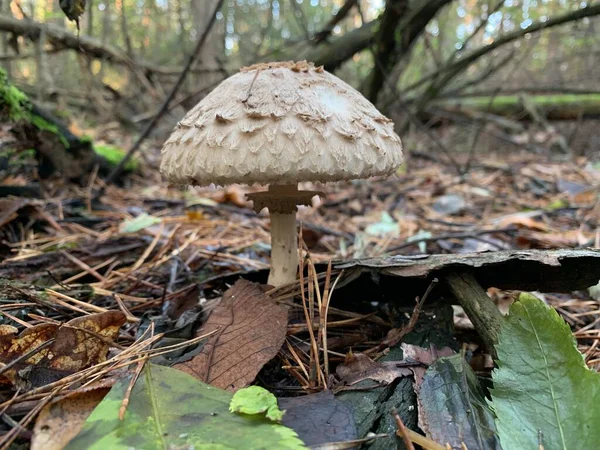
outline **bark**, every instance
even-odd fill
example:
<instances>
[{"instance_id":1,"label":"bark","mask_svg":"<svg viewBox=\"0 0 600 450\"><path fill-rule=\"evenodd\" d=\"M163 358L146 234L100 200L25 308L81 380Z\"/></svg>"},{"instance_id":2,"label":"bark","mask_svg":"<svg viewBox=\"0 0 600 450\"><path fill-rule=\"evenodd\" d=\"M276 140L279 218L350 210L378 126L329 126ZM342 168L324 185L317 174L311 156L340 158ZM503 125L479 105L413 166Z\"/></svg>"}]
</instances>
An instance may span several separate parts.
<instances>
[{"instance_id":1,"label":"bark","mask_svg":"<svg viewBox=\"0 0 600 450\"><path fill-rule=\"evenodd\" d=\"M128 57L132 60L136 59L135 58L131 41L129 34L126 14L125 9L124 0L121 0L116 3L119 7L120 23L122 37L124 41Z\"/></svg>"},{"instance_id":2,"label":"bark","mask_svg":"<svg viewBox=\"0 0 600 450\"><path fill-rule=\"evenodd\" d=\"M403 37L404 33L397 35L396 30L401 20L406 14L408 6L408 0L387 0L385 11L381 20L381 25L375 39L375 44L373 50L374 63L372 71L367 84L365 95L372 103L376 104L378 94L382 88L387 74L391 71L397 60L401 58L400 53L404 54L406 45L402 45L405 40ZM404 31L408 30L405 26Z\"/></svg>"},{"instance_id":3,"label":"bark","mask_svg":"<svg viewBox=\"0 0 600 450\"><path fill-rule=\"evenodd\" d=\"M89 37L93 36L93 27L94 13L95 7L94 0L87 0L87 14L86 18L87 22L87 30L86 32Z\"/></svg>"},{"instance_id":4,"label":"bark","mask_svg":"<svg viewBox=\"0 0 600 450\"><path fill-rule=\"evenodd\" d=\"M394 67L407 56L414 42L423 32L428 23L433 19L440 9L452 0L421 1L415 4L404 0L388 0L387 6L382 19L382 24L378 33L374 50L374 66L371 74L368 79L366 95L374 104L377 100L379 95L385 87L386 78L390 79L389 83L395 84L397 77L388 78L390 73L394 73Z\"/></svg>"},{"instance_id":5,"label":"bark","mask_svg":"<svg viewBox=\"0 0 600 450\"><path fill-rule=\"evenodd\" d=\"M10 35L5 34L0 37L0 49L3 56L7 56L9 52L10 44L9 45ZM12 14L10 6L10 0L0 0L0 15L6 17L12 17ZM6 72L10 77L12 74L12 64L10 60L5 60L7 61L3 61L2 66L6 71Z\"/></svg>"},{"instance_id":6,"label":"bark","mask_svg":"<svg viewBox=\"0 0 600 450\"><path fill-rule=\"evenodd\" d=\"M347 33L342 36L323 41L316 45L311 41L304 41L296 45L285 46L282 50L269 55L269 59L286 60L294 59L299 60L307 59L318 65L324 65L327 70L333 71L355 54L365 49L374 42L375 36L381 25L381 19L377 19ZM453 0L421 0L415 8L411 7L406 15L407 20L402 22L395 32L402 36L402 40L410 45L421 33L425 26L437 13L441 8Z\"/></svg>"}]
</instances>

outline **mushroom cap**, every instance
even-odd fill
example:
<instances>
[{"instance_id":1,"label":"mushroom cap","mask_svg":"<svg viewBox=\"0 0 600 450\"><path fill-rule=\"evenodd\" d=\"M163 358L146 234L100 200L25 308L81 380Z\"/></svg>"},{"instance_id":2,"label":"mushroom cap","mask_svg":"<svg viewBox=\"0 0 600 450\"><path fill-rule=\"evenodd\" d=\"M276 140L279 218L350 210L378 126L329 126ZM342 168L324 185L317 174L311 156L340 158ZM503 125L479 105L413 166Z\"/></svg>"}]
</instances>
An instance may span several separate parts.
<instances>
[{"instance_id":1,"label":"mushroom cap","mask_svg":"<svg viewBox=\"0 0 600 450\"><path fill-rule=\"evenodd\" d=\"M161 172L170 181L177 184L205 185L250 184L289 184L303 181L322 182L367 178L372 176L392 174L402 162L402 147L400 139L393 129L393 122L382 114L356 90L335 76L312 64L304 61L260 64L245 68L222 82L180 121L162 148Z\"/></svg>"}]
</instances>

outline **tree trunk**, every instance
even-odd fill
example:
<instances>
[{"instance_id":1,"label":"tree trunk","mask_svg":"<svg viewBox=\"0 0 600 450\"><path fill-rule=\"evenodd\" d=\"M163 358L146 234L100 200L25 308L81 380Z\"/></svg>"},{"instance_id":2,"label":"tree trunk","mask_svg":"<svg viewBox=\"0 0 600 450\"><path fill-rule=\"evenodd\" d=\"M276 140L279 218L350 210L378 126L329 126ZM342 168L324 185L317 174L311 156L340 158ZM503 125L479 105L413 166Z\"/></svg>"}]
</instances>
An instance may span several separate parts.
<instances>
[{"instance_id":1,"label":"tree trunk","mask_svg":"<svg viewBox=\"0 0 600 450\"><path fill-rule=\"evenodd\" d=\"M9 45L10 37L8 34L3 34L0 37L0 50L4 56L9 55L10 43ZM0 15L8 17L12 17L10 5L11 0L0 0ZM2 65L9 77L12 75L12 65L10 60L5 60Z\"/></svg>"},{"instance_id":2,"label":"tree trunk","mask_svg":"<svg viewBox=\"0 0 600 450\"><path fill-rule=\"evenodd\" d=\"M224 47L221 33L217 26L213 26L203 46L197 62L197 67L212 72L196 77L190 77L194 91L198 91L212 85L224 77L218 72L221 65L220 60L224 54ZM196 31L196 36L200 36L204 31L210 22L212 14L219 0L191 0L190 6L193 23L193 27ZM193 96L182 105L188 109L194 106L197 102L201 100L201 96Z\"/></svg>"}]
</instances>

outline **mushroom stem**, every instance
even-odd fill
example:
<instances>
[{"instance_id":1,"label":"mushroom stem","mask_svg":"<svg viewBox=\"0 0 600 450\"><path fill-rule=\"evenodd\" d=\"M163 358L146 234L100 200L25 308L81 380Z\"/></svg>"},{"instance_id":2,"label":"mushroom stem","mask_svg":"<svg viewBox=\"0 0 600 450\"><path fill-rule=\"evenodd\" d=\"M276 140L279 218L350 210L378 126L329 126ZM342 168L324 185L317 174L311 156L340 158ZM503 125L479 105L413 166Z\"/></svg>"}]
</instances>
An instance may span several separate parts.
<instances>
[{"instance_id":1,"label":"mushroom stem","mask_svg":"<svg viewBox=\"0 0 600 450\"><path fill-rule=\"evenodd\" d=\"M295 281L298 269L298 241L296 225L296 208L298 192L297 184L290 185L270 185L268 191L269 197L267 205L270 211L271 223L271 266L268 283L273 286L281 286Z\"/></svg>"},{"instance_id":2,"label":"mushroom stem","mask_svg":"<svg viewBox=\"0 0 600 450\"><path fill-rule=\"evenodd\" d=\"M268 283L273 286L278 286L294 282L296 278L298 267L298 240L296 226L296 210L288 213L271 213L271 266Z\"/></svg>"}]
</instances>

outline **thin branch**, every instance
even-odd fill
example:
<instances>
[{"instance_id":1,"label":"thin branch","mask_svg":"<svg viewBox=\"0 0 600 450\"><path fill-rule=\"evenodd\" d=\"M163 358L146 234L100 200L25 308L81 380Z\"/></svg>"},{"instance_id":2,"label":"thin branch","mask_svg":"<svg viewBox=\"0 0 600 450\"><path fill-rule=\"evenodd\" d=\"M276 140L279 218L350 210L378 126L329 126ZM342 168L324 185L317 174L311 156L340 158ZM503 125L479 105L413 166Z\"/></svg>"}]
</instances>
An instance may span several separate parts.
<instances>
[{"instance_id":1,"label":"thin branch","mask_svg":"<svg viewBox=\"0 0 600 450\"><path fill-rule=\"evenodd\" d=\"M494 42L473 51L451 64L425 76L411 85L403 89L403 92L407 92L417 89L429 81L436 79L442 74L447 74L440 81L439 85L444 85L460 72L482 57L499 48L523 37L527 34L532 33L582 19L586 17L592 17L600 14L600 4L596 5L591 5L549 20L545 22L538 22L533 24L525 29L520 29L497 38Z\"/></svg>"},{"instance_id":2,"label":"thin branch","mask_svg":"<svg viewBox=\"0 0 600 450\"><path fill-rule=\"evenodd\" d=\"M314 38L314 42L315 44L319 43L327 38L340 21L342 21L349 13L353 6L357 4L357 0L347 0L344 4L334 16L330 20L325 26L322 30L317 33Z\"/></svg>"}]
</instances>

